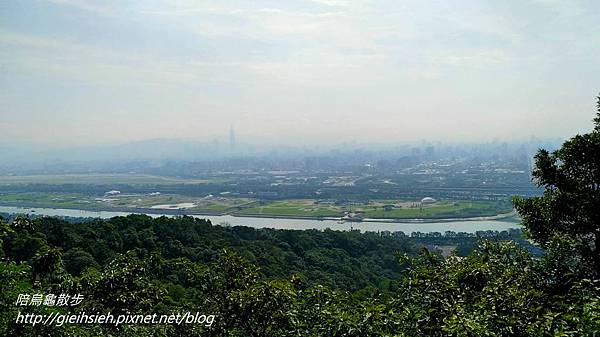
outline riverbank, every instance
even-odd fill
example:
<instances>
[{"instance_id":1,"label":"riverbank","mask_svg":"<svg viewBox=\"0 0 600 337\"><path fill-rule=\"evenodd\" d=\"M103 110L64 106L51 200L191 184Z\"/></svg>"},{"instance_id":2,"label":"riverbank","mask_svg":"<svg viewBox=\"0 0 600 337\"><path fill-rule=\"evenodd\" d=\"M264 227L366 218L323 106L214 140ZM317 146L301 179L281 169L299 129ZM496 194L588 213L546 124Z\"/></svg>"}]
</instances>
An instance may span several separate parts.
<instances>
[{"instance_id":1,"label":"riverbank","mask_svg":"<svg viewBox=\"0 0 600 337\"><path fill-rule=\"evenodd\" d=\"M297 216L290 216L284 215L280 216L276 215L248 214L240 214L232 213L226 214L235 217L265 218L268 219L300 219L321 221L326 220L342 221L346 223L368 222L377 223L438 223L462 221L477 221L500 220L515 217L518 215L517 214L514 210L507 213L503 213L491 216L455 218L380 218L347 219L340 217L319 217Z\"/></svg>"},{"instance_id":2,"label":"riverbank","mask_svg":"<svg viewBox=\"0 0 600 337\"><path fill-rule=\"evenodd\" d=\"M244 217L236 217L229 215L212 216L198 215L190 215L195 217L209 219L214 225L229 226L243 226L257 228L270 228L292 230L338 230L342 231L357 230L364 232L372 231L403 232L407 235L414 232L420 232L424 233L433 232L443 233L447 231L473 233L480 231L503 231L515 228L520 228L519 221L513 218L494 220L439 222L415 222L411 223L393 222L382 222L378 223L368 222L344 222L326 219L321 220L301 219ZM53 216L75 218L96 218L107 219L118 216L126 216L133 213L140 214L145 214L152 217L169 216L178 216L170 214L131 212L99 211L78 210L74 209L42 208L0 206L0 213L17 214L33 214L43 216Z\"/></svg>"},{"instance_id":3,"label":"riverbank","mask_svg":"<svg viewBox=\"0 0 600 337\"><path fill-rule=\"evenodd\" d=\"M516 217L517 215L515 211L490 216L470 217L442 218L429 217L427 218L374 218L352 219L344 219L340 217L291 216L283 215L244 214L233 212L228 212L192 211L184 209L167 209L145 208L115 207L85 207L86 205L79 207L66 206L56 207L52 205L44 205L37 203L30 203L26 202L20 203L6 203L0 203L0 206L8 207L31 208L63 209L87 211L92 212L112 212L135 213L176 216L181 216L185 215L192 216L230 216L236 218L250 218L303 220L320 221L337 221L343 223L357 223L361 222L372 223L404 223L408 224L415 223L441 223L461 221L478 221L501 220Z\"/></svg>"},{"instance_id":4,"label":"riverbank","mask_svg":"<svg viewBox=\"0 0 600 337\"><path fill-rule=\"evenodd\" d=\"M122 212L133 213L156 214L165 214L174 216L181 215L188 215L192 216L195 215L218 216L227 215L227 212L203 211L189 211L184 209L154 208L142 208L120 207L91 207L84 204L80 206L60 205L60 206L36 203L26 202L11 203L9 202L1 202L0 206L7 207L34 208L60 209L79 210L93 212Z\"/></svg>"}]
</instances>

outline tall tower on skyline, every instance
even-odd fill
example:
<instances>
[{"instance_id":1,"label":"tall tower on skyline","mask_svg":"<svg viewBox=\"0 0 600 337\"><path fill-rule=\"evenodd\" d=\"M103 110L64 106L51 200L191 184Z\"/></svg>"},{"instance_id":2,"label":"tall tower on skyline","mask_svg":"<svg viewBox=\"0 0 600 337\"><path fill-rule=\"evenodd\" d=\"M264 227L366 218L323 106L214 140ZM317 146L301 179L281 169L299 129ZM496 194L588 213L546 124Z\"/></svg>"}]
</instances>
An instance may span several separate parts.
<instances>
[{"instance_id":1,"label":"tall tower on skyline","mask_svg":"<svg viewBox=\"0 0 600 337\"><path fill-rule=\"evenodd\" d=\"M235 133L234 129L233 124L230 124L229 139L230 150L233 151L234 151L235 147Z\"/></svg>"}]
</instances>

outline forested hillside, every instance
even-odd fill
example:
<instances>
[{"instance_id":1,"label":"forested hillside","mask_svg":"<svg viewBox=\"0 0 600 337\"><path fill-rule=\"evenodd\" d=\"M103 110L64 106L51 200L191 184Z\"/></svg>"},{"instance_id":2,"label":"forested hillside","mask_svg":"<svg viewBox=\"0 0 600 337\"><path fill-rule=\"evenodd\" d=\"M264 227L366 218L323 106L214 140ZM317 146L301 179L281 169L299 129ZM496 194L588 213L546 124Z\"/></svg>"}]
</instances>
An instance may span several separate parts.
<instances>
[{"instance_id":1,"label":"forested hillside","mask_svg":"<svg viewBox=\"0 0 600 337\"><path fill-rule=\"evenodd\" d=\"M154 219L144 215L133 215L125 217L118 217L108 220L93 220L80 223L71 223L54 218L42 218L31 221L36 231L28 238L8 240L5 245L6 257L18 262L30 260L36 252L31 247L48 245L60 249L66 272L79 277L89 266L98 269L107 265L119 255L132 251L141 255L158 254L165 259L184 258L194 263L204 264L215 262L225 247L261 268L261 272L268 278L289 277L299 274L311 284L320 284L351 291L361 289L371 285L377 286L398 278L401 268L394 256L394 252L417 253L419 242L403 236L372 233L362 234L357 231L343 232L337 231L256 229L248 227L231 227L213 226L209 221L190 217L169 218L163 217ZM467 238L462 241L475 242L474 238Z\"/></svg>"},{"instance_id":2,"label":"forested hillside","mask_svg":"<svg viewBox=\"0 0 600 337\"><path fill-rule=\"evenodd\" d=\"M424 243L459 241L475 244L479 239L474 237L444 238L438 235L394 236L371 233L324 231L295 231L213 226L207 221L186 217L172 219L133 215L124 217L75 223L53 218L16 218L10 224L2 222L0 236L2 240L0 285L2 289L0 326L3 335L16 336L94 336L101 335L124 336L399 336L473 335L507 336L520 335L538 336L561 331L573 335L598 328L599 283L584 278L580 268L573 268L561 249L540 259L512 241L486 240L465 258L454 256L445 258L424 248ZM14 320L25 309L38 314L63 313L174 313L196 311L216 315L211 327L191 324L125 324L120 326L85 324L68 324L57 326L18 324ZM15 305L18 295L27 293L83 294L85 300L77 307L36 306L23 308Z\"/></svg>"}]
</instances>

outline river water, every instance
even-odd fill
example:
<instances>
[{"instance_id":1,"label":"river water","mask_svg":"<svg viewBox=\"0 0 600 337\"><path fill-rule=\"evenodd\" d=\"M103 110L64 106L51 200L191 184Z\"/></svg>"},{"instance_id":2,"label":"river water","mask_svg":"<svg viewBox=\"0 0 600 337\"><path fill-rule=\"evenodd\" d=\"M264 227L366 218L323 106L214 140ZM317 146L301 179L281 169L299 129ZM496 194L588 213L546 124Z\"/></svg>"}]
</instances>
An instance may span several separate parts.
<instances>
[{"instance_id":1,"label":"river water","mask_svg":"<svg viewBox=\"0 0 600 337\"><path fill-rule=\"evenodd\" d=\"M421 223L394 223L372 222L350 222L340 223L336 220L291 219L279 218L239 217L228 215L221 216L195 215L194 217L210 219L213 224L246 226L260 228L295 229L301 230L310 229L324 230L328 228L334 230L348 230L353 229L363 231L401 231L407 234L414 232L437 232L444 233L445 231L464 232L470 233L489 230L500 231L520 227L518 222L513 218L498 220L477 220L467 221L461 220L445 222ZM0 206L0 213L10 213L33 214L51 216L82 217L100 218L104 219L132 214L128 212L96 211L65 209L43 208L25 208L6 206ZM152 217L167 216L174 216L163 214L146 214Z\"/></svg>"}]
</instances>

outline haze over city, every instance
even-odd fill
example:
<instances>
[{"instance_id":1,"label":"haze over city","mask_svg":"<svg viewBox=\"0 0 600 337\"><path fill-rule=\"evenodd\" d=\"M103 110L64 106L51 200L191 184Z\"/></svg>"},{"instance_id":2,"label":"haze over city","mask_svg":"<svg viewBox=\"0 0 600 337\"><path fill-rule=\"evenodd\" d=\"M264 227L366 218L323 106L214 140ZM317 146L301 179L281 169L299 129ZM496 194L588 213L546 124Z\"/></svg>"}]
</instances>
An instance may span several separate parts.
<instances>
[{"instance_id":1,"label":"haze over city","mask_svg":"<svg viewBox=\"0 0 600 337\"><path fill-rule=\"evenodd\" d=\"M600 16L592 1L513 1L503 4L481 1L446 2L313 0L309 1L152 1L133 4L114 1L68 0L8 1L0 3L0 139L4 144L67 145L118 143L160 138L227 142L229 129L233 125L240 142L291 144L337 143L346 141L386 143L408 142L426 139L448 141L489 141L493 139L564 138L572 134L589 131L600 77Z\"/></svg>"}]
</instances>

